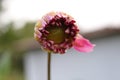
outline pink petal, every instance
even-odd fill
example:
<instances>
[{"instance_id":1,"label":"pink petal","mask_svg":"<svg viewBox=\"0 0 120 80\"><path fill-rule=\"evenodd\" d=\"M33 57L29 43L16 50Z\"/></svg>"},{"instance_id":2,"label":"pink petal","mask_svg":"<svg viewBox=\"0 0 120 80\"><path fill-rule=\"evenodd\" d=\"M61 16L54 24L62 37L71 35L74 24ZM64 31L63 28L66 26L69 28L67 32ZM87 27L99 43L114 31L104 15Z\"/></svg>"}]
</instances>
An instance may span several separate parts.
<instances>
[{"instance_id":1,"label":"pink petal","mask_svg":"<svg viewBox=\"0 0 120 80\"><path fill-rule=\"evenodd\" d=\"M77 35L77 36L73 44L73 47L77 50L81 52L89 52L93 51L93 49L95 45L93 44L91 44L91 42L80 35Z\"/></svg>"}]
</instances>

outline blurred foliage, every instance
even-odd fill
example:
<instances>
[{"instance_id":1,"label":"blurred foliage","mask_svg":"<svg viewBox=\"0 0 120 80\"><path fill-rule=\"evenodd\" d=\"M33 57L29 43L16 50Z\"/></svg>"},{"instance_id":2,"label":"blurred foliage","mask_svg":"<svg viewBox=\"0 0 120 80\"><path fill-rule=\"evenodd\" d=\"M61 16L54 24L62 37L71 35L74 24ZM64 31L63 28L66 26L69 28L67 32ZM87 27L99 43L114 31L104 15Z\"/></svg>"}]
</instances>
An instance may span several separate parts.
<instances>
[{"instance_id":1,"label":"blurred foliage","mask_svg":"<svg viewBox=\"0 0 120 80\"><path fill-rule=\"evenodd\" d=\"M8 53L10 52L5 52L5 53L1 55L0 62L0 80L3 80L3 76L6 75L8 75L10 73L11 67L11 54Z\"/></svg>"},{"instance_id":2,"label":"blurred foliage","mask_svg":"<svg viewBox=\"0 0 120 80\"><path fill-rule=\"evenodd\" d=\"M14 50L12 46L15 41L27 38L33 37L34 23L35 22L27 22L23 27L19 29L15 29L14 23L12 22L8 24L1 28L0 29L0 51L2 51L9 50L7 51L11 50L9 51Z\"/></svg>"},{"instance_id":3,"label":"blurred foliage","mask_svg":"<svg viewBox=\"0 0 120 80\"><path fill-rule=\"evenodd\" d=\"M24 27L17 31L18 33L19 38L23 38L21 39L26 38L33 37L33 32L34 34L33 30L34 32L34 27L35 23L33 22L27 22L24 26Z\"/></svg>"},{"instance_id":4,"label":"blurred foliage","mask_svg":"<svg viewBox=\"0 0 120 80\"><path fill-rule=\"evenodd\" d=\"M20 39L24 40L23 39L33 37L34 25L36 24L33 22L27 22L24 26L20 26L23 28L15 29L16 27L14 24L14 22L11 22L5 25L2 25L1 27L1 20L0 21L0 53L4 52L5 51L11 51L13 53L15 49L13 48L16 47L12 45L19 40L22 40ZM3 11L3 7L4 7L2 4L3 0L0 0L0 15ZM1 19L1 16L0 18Z\"/></svg>"},{"instance_id":5,"label":"blurred foliage","mask_svg":"<svg viewBox=\"0 0 120 80\"><path fill-rule=\"evenodd\" d=\"M0 0L0 10L1 12L3 8L2 7L2 1L4 0Z\"/></svg>"},{"instance_id":6,"label":"blurred foliage","mask_svg":"<svg viewBox=\"0 0 120 80\"><path fill-rule=\"evenodd\" d=\"M18 41L29 38L33 38L33 34L34 28L35 23L33 22L27 22L22 28L16 29L13 22L12 22L8 24L7 24L2 27L0 27L0 80L24 80L23 77L24 77L23 74L23 62L22 55L20 54L16 54L18 53L13 54L11 53L14 53L15 50L13 44L17 42Z\"/></svg>"},{"instance_id":7,"label":"blurred foliage","mask_svg":"<svg viewBox=\"0 0 120 80\"><path fill-rule=\"evenodd\" d=\"M15 29L16 25L15 27L14 22L11 22L5 25L1 25L1 15L4 11L2 10L4 9L2 3L3 0L0 0L0 80L24 80L23 77L24 79L23 72L23 63L22 58L20 55L19 57L17 53L15 54L13 54L15 49L14 50L13 44L18 40L24 39L27 38L34 36L33 35L34 22L28 22L23 26L21 26L23 27L19 29Z\"/></svg>"},{"instance_id":8,"label":"blurred foliage","mask_svg":"<svg viewBox=\"0 0 120 80\"><path fill-rule=\"evenodd\" d=\"M7 25L6 24L5 28L0 29L1 30L0 33L1 31L0 40L0 49L5 50L7 50L8 46L9 48L10 46L14 41L18 39L18 36L17 36L13 27L13 23L11 23Z\"/></svg>"}]
</instances>

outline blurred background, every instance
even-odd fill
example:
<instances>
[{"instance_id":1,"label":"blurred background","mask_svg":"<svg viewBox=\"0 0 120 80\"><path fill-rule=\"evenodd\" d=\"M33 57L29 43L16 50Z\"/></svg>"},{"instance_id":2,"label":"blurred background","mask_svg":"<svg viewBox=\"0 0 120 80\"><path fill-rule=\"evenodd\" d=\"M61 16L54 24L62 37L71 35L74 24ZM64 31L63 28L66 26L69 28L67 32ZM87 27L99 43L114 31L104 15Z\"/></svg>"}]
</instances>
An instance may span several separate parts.
<instances>
[{"instance_id":1,"label":"blurred background","mask_svg":"<svg viewBox=\"0 0 120 80\"><path fill-rule=\"evenodd\" d=\"M34 39L33 37L34 29L35 22L41 18L42 16L48 12L53 11L62 11L67 13L74 17L78 24L81 32L80 33L97 45L93 53L87 54L80 54L72 49L72 50L67 52L67 54L60 56L62 55L53 55L53 59L52 78L54 80L58 79L59 80L93 80L120 80L119 73L120 75L120 50L119 52L120 46L120 9L119 11L120 5L119 6L120 2L119 0L76 0L78 1L70 0L72 1L66 0L0 0L0 80L45 80L46 78L46 56L45 52L42 52L39 45ZM59 69L61 65L65 65L67 67L61 67L61 69ZM63 74L66 69L66 74L62 75ZM69 72L74 72L70 74ZM80 64L81 65L76 65L76 64ZM57 63L59 62L60 64Z\"/></svg>"}]
</instances>

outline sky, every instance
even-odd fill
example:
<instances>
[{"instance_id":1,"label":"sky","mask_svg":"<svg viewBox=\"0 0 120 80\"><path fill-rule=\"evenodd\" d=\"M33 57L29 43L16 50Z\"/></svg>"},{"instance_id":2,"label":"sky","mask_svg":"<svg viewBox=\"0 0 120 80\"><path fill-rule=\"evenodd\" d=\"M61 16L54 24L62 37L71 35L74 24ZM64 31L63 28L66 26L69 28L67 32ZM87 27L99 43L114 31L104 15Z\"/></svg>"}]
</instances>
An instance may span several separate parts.
<instances>
[{"instance_id":1,"label":"sky","mask_svg":"<svg viewBox=\"0 0 120 80\"><path fill-rule=\"evenodd\" d=\"M79 26L80 29L84 31L90 31L102 28L109 25L113 25L117 27L119 24L120 26L120 0L4 0L3 6L4 5L6 10L2 16L2 22L7 23L11 21L11 20L15 22L16 22L16 27L20 27L24 23L27 21L36 21L40 19L43 15L51 11L61 11L66 13L70 15L75 18L76 21Z\"/></svg>"}]
</instances>

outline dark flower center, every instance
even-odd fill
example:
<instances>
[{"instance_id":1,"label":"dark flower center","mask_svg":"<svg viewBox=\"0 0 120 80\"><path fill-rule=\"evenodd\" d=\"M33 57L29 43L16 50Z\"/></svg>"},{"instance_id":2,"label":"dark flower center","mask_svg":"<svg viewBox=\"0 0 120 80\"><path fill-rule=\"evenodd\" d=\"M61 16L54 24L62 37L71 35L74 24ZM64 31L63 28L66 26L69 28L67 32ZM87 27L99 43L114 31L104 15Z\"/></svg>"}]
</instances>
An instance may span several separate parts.
<instances>
[{"instance_id":1,"label":"dark flower center","mask_svg":"<svg viewBox=\"0 0 120 80\"><path fill-rule=\"evenodd\" d=\"M49 31L49 35L48 33L47 38L49 40L55 41L53 42L58 44L64 42L65 38L66 38L67 34L66 35L64 31L66 31L62 29L64 28L56 26L51 26L53 27L49 27L45 30Z\"/></svg>"},{"instance_id":2,"label":"dark flower center","mask_svg":"<svg viewBox=\"0 0 120 80\"><path fill-rule=\"evenodd\" d=\"M77 29L74 24L75 22L76 21L72 20L70 22L69 17L65 18L64 17L60 17L56 15L51 21L50 19L50 22L46 25L45 30L47 30L49 32L47 36L46 35L47 40L51 40L54 41L55 44L59 44L65 41L66 38L67 40L68 38L69 42L73 41L73 38L76 34ZM66 31L68 28L68 33L66 33ZM76 29L71 29L74 28Z\"/></svg>"}]
</instances>

